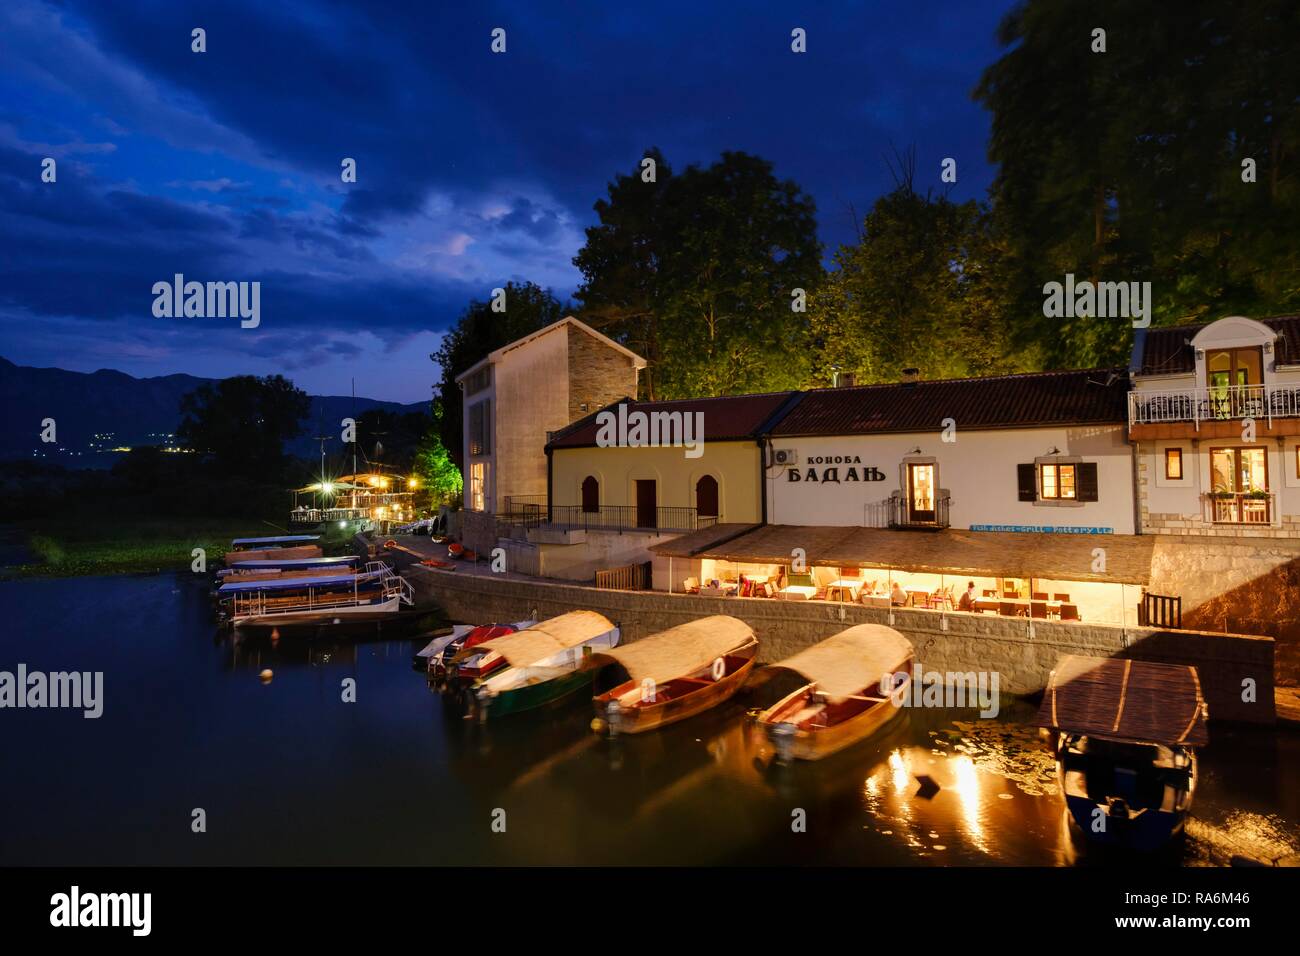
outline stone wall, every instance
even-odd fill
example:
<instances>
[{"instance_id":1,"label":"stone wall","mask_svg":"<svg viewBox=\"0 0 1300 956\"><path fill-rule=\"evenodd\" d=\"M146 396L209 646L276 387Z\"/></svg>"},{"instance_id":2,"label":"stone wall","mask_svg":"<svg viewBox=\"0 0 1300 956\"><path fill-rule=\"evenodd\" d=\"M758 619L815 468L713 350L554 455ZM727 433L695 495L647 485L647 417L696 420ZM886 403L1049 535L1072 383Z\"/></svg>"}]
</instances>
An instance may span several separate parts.
<instances>
[{"instance_id":1,"label":"stone wall","mask_svg":"<svg viewBox=\"0 0 1300 956\"><path fill-rule=\"evenodd\" d=\"M1002 691L1023 696L1041 691L1058 658L1067 652L1197 665L1213 719L1273 723L1273 642L1270 638L1012 619L973 614L946 614L916 609L887 610L822 602L789 602L766 599L714 598L656 592L612 591L509 577L487 577L420 568L413 569L409 576L420 601L439 604L455 621L485 621L554 616L575 609L597 610L621 626L626 642L711 614L727 613L749 623L761 642L760 661L782 659L851 625L862 623L891 624L913 642L919 663L930 671L998 671ZM1257 703L1240 700L1243 680L1255 681Z\"/></svg>"},{"instance_id":2,"label":"stone wall","mask_svg":"<svg viewBox=\"0 0 1300 956\"><path fill-rule=\"evenodd\" d=\"M599 408L613 403L624 397L637 398L637 373L632 361L627 355L611 347L585 332L570 325L567 329L568 341L568 421L573 422Z\"/></svg>"}]
</instances>

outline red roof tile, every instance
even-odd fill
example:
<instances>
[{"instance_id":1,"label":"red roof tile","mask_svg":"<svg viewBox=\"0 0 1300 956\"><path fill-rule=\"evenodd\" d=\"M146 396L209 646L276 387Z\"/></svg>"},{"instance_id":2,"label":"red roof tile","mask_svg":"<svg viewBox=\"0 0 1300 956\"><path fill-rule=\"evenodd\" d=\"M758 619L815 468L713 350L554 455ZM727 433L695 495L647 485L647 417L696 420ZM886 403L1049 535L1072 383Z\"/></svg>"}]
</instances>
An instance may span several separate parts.
<instances>
[{"instance_id":1,"label":"red roof tile","mask_svg":"<svg viewBox=\"0 0 1300 956\"><path fill-rule=\"evenodd\" d=\"M1117 368L1036 373L1020 375L898 383L810 391L772 428L772 435L833 435L878 432L916 432L942 429L944 419L952 418L960 429L1115 423L1127 422L1128 375Z\"/></svg>"},{"instance_id":2,"label":"red roof tile","mask_svg":"<svg viewBox=\"0 0 1300 956\"><path fill-rule=\"evenodd\" d=\"M1194 351L1188 342L1209 323L1147 329L1143 346L1139 374L1149 375L1190 373L1195 370ZM1300 364L1300 315L1286 315L1257 319L1263 324L1279 334L1276 346L1276 361L1280 364Z\"/></svg>"}]
</instances>

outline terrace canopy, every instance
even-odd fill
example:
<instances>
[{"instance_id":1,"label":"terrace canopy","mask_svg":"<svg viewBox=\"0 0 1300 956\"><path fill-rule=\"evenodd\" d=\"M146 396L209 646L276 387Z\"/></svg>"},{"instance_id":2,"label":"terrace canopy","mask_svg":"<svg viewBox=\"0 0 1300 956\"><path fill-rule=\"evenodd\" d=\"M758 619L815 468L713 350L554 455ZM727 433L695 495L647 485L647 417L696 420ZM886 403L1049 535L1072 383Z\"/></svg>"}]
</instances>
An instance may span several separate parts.
<instances>
[{"instance_id":1,"label":"terrace canopy","mask_svg":"<svg viewBox=\"0 0 1300 956\"><path fill-rule=\"evenodd\" d=\"M685 534L650 549L663 557L716 559L742 563L789 564L795 549L802 549L810 566L854 566L929 573L1083 581L1144 585L1150 582L1153 536L1101 535L1029 532L980 532L952 529L930 532L861 527L766 525L747 530L746 525L720 525ZM1105 549L1105 571L1094 570L1096 548Z\"/></svg>"}]
</instances>

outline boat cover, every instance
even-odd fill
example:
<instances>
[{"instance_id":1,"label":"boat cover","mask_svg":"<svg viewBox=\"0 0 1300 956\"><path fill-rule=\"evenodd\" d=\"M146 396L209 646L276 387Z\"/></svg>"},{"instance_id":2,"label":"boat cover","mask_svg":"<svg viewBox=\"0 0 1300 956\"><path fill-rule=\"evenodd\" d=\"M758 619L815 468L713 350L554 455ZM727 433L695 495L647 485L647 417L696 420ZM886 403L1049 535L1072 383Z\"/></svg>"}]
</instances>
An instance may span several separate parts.
<instances>
[{"instance_id":1,"label":"boat cover","mask_svg":"<svg viewBox=\"0 0 1300 956\"><path fill-rule=\"evenodd\" d=\"M794 671L816 684L819 691L839 700L866 690L877 690L885 676L895 673L907 663L913 654L912 644L900 633L887 625L863 624L842 631L774 665Z\"/></svg>"},{"instance_id":2,"label":"boat cover","mask_svg":"<svg viewBox=\"0 0 1300 956\"><path fill-rule=\"evenodd\" d=\"M354 564L360 559L354 555L345 556L287 559L260 559L245 561L233 561L231 567L248 570L258 569L295 568L301 568L347 564Z\"/></svg>"},{"instance_id":3,"label":"boat cover","mask_svg":"<svg viewBox=\"0 0 1300 956\"><path fill-rule=\"evenodd\" d=\"M546 659L563 650L577 646L615 629L615 625L602 615L587 609L567 613L516 632L479 644L472 648L462 648L455 657L456 661L490 651L500 653L512 667L525 667Z\"/></svg>"},{"instance_id":4,"label":"boat cover","mask_svg":"<svg viewBox=\"0 0 1300 956\"><path fill-rule=\"evenodd\" d=\"M261 547L319 541L320 535L289 535L285 536L257 537L234 539L231 547L240 548L246 548L252 546Z\"/></svg>"},{"instance_id":5,"label":"boat cover","mask_svg":"<svg viewBox=\"0 0 1300 956\"><path fill-rule=\"evenodd\" d=\"M371 572L362 574L325 575L312 577L302 577L280 578L247 582L234 581L223 584L218 588L218 595L224 595L271 590L294 589L350 585L355 582L358 586L375 583L383 578L384 572Z\"/></svg>"},{"instance_id":6,"label":"boat cover","mask_svg":"<svg viewBox=\"0 0 1300 956\"><path fill-rule=\"evenodd\" d=\"M1120 659L1063 655L1051 675L1038 715L1038 725L1062 731L1119 740L1165 744L1201 745L1208 741L1206 726L1207 712L1196 667Z\"/></svg>"},{"instance_id":7,"label":"boat cover","mask_svg":"<svg viewBox=\"0 0 1300 956\"><path fill-rule=\"evenodd\" d=\"M620 664L634 681L641 682L648 678L659 684L697 672L716 659L743 647L755 639L752 629L742 621L726 615L714 615L683 624L638 640L625 646L596 651L595 657L608 658Z\"/></svg>"}]
</instances>

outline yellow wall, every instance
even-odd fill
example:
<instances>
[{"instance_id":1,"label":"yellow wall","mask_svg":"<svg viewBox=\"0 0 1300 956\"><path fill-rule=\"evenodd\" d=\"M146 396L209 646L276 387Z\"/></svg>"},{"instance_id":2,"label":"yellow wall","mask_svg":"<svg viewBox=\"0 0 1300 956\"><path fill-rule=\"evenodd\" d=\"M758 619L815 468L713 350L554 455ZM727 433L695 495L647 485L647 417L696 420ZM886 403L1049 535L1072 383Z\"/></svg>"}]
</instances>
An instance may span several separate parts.
<instances>
[{"instance_id":1,"label":"yellow wall","mask_svg":"<svg viewBox=\"0 0 1300 956\"><path fill-rule=\"evenodd\" d=\"M636 502L634 482L639 479L657 480L658 507L695 507L695 483L705 474L711 475L719 482L719 522L757 523L761 515L759 468L759 451L755 441L704 443L701 457L686 458L682 447L604 447L555 449L552 454L552 502L557 505L581 505L581 485L586 476L594 475L600 483L600 505L605 506L634 506Z\"/></svg>"}]
</instances>

